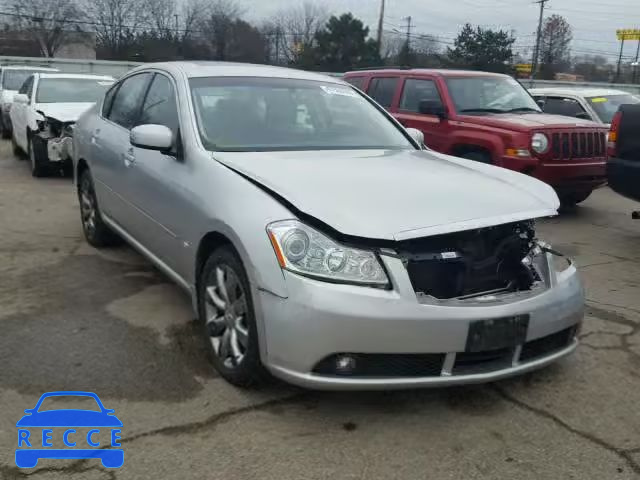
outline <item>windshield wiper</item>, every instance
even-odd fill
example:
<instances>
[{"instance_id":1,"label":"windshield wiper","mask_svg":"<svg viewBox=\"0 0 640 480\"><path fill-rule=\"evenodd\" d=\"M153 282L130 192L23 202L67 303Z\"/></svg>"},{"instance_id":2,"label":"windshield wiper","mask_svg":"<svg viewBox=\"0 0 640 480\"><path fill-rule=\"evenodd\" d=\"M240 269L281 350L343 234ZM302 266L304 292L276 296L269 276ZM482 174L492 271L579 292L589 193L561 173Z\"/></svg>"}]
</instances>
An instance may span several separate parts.
<instances>
[{"instance_id":1,"label":"windshield wiper","mask_svg":"<svg viewBox=\"0 0 640 480\"><path fill-rule=\"evenodd\" d=\"M471 108L469 109L464 109L460 110L460 113L469 113L473 112L484 113L506 113L506 111L504 110L489 108Z\"/></svg>"},{"instance_id":2,"label":"windshield wiper","mask_svg":"<svg viewBox=\"0 0 640 480\"><path fill-rule=\"evenodd\" d=\"M529 112L542 113L541 110L529 107L516 107L518 108L514 108L507 111L508 113L519 112Z\"/></svg>"}]
</instances>

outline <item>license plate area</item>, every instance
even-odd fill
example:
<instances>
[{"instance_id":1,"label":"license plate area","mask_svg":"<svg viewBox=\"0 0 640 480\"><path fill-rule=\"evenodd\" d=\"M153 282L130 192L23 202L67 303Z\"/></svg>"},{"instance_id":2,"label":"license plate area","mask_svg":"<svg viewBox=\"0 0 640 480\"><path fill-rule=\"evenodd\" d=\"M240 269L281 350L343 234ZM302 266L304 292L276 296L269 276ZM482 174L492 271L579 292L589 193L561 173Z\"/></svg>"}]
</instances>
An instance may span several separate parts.
<instances>
[{"instance_id":1,"label":"license plate area","mask_svg":"<svg viewBox=\"0 0 640 480\"><path fill-rule=\"evenodd\" d=\"M529 315L519 315L517 316L507 317L485 320L479 320L470 322L465 351L468 352L480 352L508 348L512 348L525 342L529 323Z\"/></svg>"}]
</instances>

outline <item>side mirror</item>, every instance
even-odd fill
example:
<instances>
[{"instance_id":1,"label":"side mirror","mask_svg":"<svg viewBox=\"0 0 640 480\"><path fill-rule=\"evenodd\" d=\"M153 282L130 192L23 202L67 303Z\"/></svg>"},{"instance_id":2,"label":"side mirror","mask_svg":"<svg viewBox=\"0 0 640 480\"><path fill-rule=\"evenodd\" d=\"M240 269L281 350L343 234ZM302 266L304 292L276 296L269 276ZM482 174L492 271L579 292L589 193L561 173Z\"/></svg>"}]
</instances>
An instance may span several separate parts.
<instances>
[{"instance_id":1,"label":"side mirror","mask_svg":"<svg viewBox=\"0 0 640 480\"><path fill-rule=\"evenodd\" d=\"M545 103L546 103L544 99L541 98L536 100L537 105L542 109L544 109Z\"/></svg>"},{"instance_id":2,"label":"side mirror","mask_svg":"<svg viewBox=\"0 0 640 480\"><path fill-rule=\"evenodd\" d=\"M420 130L413 128L406 128L406 131L412 138L415 141L422 147L424 144L424 134Z\"/></svg>"},{"instance_id":3,"label":"side mirror","mask_svg":"<svg viewBox=\"0 0 640 480\"><path fill-rule=\"evenodd\" d=\"M581 111L583 112L577 112L575 115L576 118L588 120L592 120L590 116L587 112Z\"/></svg>"},{"instance_id":4,"label":"side mirror","mask_svg":"<svg viewBox=\"0 0 640 480\"><path fill-rule=\"evenodd\" d=\"M19 104L27 104L29 103L29 99L27 95L25 94L16 94L14 97L13 102Z\"/></svg>"},{"instance_id":5,"label":"side mirror","mask_svg":"<svg viewBox=\"0 0 640 480\"><path fill-rule=\"evenodd\" d=\"M432 100L423 100L419 102L418 110L420 114L430 115L434 115L442 119L446 119L446 112L444 106L441 102L436 101Z\"/></svg>"},{"instance_id":6,"label":"side mirror","mask_svg":"<svg viewBox=\"0 0 640 480\"><path fill-rule=\"evenodd\" d=\"M152 124L145 124L133 128L130 133L130 142L134 147L165 152L170 150L173 144L173 132L167 127L162 125Z\"/></svg>"}]
</instances>

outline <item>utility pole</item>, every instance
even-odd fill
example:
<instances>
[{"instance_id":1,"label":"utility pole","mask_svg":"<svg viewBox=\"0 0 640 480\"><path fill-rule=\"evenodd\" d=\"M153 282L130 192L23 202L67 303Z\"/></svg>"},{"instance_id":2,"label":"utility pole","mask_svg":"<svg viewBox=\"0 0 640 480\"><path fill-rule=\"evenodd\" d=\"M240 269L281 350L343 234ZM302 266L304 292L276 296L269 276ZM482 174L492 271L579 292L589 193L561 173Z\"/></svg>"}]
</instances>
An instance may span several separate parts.
<instances>
[{"instance_id":1,"label":"utility pole","mask_svg":"<svg viewBox=\"0 0 640 480\"><path fill-rule=\"evenodd\" d=\"M616 72L615 83L618 83L620 79L621 67L621 65L623 53L625 38L623 34L621 41L621 44L619 56L617 64L617 68Z\"/></svg>"},{"instance_id":2,"label":"utility pole","mask_svg":"<svg viewBox=\"0 0 640 480\"><path fill-rule=\"evenodd\" d=\"M538 3L540 6L539 21L538 25L536 43L532 65L531 74L531 79L533 80L537 72L538 66L539 55L541 38L542 32L542 26L545 4L550 0L539 0L533 3Z\"/></svg>"},{"instance_id":3,"label":"utility pole","mask_svg":"<svg viewBox=\"0 0 640 480\"><path fill-rule=\"evenodd\" d=\"M178 19L179 15L178 14L174 14L175 26L175 32L176 38L178 35L178 28L179 30L178 24L179 26Z\"/></svg>"},{"instance_id":4,"label":"utility pole","mask_svg":"<svg viewBox=\"0 0 640 480\"><path fill-rule=\"evenodd\" d=\"M409 16L404 19L407 21L406 44L406 47L408 53L410 50L410 44L411 26L412 18L413 17Z\"/></svg>"},{"instance_id":5,"label":"utility pole","mask_svg":"<svg viewBox=\"0 0 640 480\"><path fill-rule=\"evenodd\" d=\"M381 0L379 19L378 24L377 39L379 54L382 58L382 50L383 28L384 17L385 5L385 0Z\"/></svg>"}]
</instances>

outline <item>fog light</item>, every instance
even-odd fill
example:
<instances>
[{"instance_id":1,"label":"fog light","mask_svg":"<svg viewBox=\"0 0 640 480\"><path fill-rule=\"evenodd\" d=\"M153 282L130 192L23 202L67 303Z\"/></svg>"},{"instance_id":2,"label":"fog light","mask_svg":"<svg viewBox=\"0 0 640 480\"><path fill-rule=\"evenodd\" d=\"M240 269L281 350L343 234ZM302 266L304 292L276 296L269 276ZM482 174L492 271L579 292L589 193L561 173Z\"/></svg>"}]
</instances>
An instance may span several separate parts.
<instances>
[{"instance_id":1,"label":"fog light","mask_svg":"<svg viewBox=\"0 0 640 480\"><path fill-rule=\"evenodd\" d=\"M355 357L348 355L340 355L336 357L335 363L335 367L336 373L341 374L349 374L353 373L356 367L356 361Z\"/></svg>"}]
</instances>

